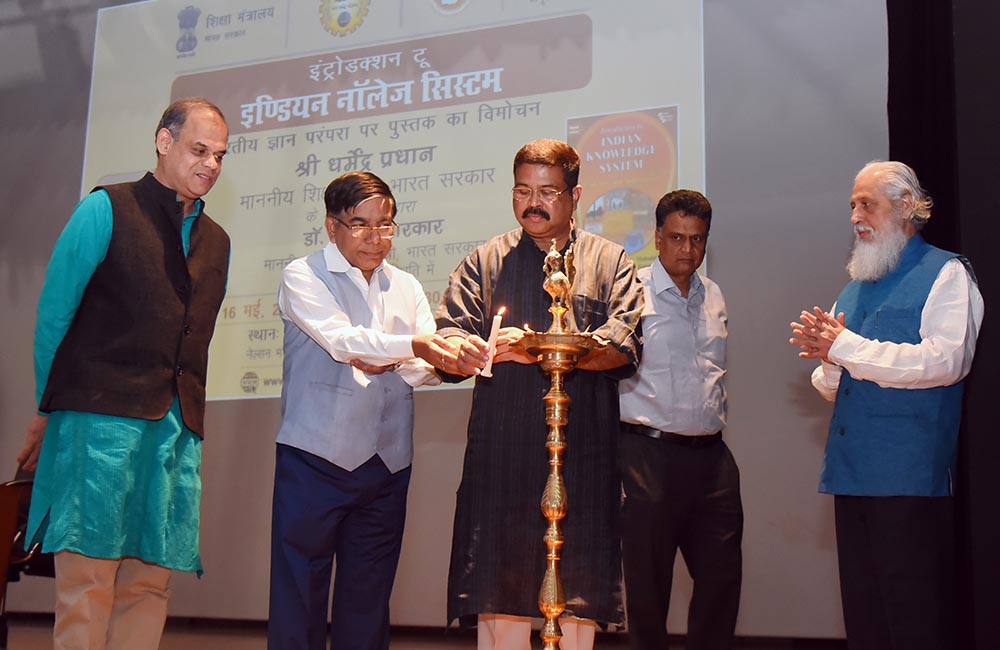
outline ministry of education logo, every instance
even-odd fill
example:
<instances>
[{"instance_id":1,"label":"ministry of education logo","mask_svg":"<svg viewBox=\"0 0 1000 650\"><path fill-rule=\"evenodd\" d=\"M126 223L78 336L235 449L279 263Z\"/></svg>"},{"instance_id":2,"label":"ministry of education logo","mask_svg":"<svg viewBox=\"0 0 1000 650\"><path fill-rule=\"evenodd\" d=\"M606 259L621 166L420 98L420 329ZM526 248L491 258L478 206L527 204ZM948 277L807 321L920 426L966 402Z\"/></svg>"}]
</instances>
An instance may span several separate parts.
<instances>
[{"instance_id":1,"label":"ministry of education logo","mask_svg":"<svg viewBox=\"0 0 1000 650\"><path fill-rule=\"evenodd\" d=\"M459 12L465 8L469 4L470 0L432 0L435 7L440 13L449 14L454 14Z\"/></svg>"},{"instance_id":2,"label":"ministry of education logo","mask_svg":"<svg viewBox=\"0 0 1000 650\"><path fill-rule=\"evenodd\" d=\"M177 16L180 30L180 35L176 43L176 50L181 54L193 51L197 45L198 40L195 34L195 30L201 13L201 10L192 5L189 5L180 11Z\"/></svg>"},{"instance_id":3,"label":"ministry of education logo","mask_svg":"<svg viewBox=\"0 0 1000 650\"><path fill-rule=\"evenodd\" d=\"M322 0L320 4L320 20L325 29L332 34L338 36L344 36L353 32L361 25L368 12L370 0Z\"/></svg>"}]
</instances>

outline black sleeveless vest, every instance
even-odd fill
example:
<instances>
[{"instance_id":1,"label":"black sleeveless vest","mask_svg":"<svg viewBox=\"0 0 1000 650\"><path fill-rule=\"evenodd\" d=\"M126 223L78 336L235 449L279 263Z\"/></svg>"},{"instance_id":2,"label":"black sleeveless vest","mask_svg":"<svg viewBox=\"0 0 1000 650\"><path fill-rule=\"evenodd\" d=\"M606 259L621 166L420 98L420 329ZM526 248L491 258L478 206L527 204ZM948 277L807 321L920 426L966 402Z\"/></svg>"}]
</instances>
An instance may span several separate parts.
<instances>
[{"instance_id":1,"label":"black sleeveless vest","mask_svg":"<svg viewBox=\"0 0 1000 650\"><path fill-rule=\"evenodd\" d=\"M179 397L184 424L199 436L204 436L205 387L208 349L226 286L230 246L228 234L203 212L196 218L191 231L189 254L185 257L181 238L182 204L176 201L176 192L160 184L149 172L140 181L96 188L108 191L113 209L113 230L107 254L90 279L72 323L57 350L39 408L43 411L72 410L151 420L160 419L167 413L176 393Z\"/></svg>"}]
</instances>

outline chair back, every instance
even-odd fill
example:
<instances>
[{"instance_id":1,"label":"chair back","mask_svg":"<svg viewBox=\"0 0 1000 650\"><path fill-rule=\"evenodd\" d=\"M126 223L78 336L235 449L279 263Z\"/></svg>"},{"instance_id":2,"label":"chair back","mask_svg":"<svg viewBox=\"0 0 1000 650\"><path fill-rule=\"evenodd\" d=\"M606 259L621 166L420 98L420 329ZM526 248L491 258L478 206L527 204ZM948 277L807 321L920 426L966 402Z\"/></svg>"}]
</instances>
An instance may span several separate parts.
<instances>
[{"instance_id":1,"label":"chair back","mask_svg":"<svg viewBox=\"0 0 1000 650\"><path fill-rule=\"evenodd\" d=\"M23 532L20 519L30 499L32 480L21 479L0 484L0 616L5 610L5 597L10 570L19 571L12 566L12 558L15 565L21 564L31 558L32 554L23 552Z\"/></svg>"}]
</instances>

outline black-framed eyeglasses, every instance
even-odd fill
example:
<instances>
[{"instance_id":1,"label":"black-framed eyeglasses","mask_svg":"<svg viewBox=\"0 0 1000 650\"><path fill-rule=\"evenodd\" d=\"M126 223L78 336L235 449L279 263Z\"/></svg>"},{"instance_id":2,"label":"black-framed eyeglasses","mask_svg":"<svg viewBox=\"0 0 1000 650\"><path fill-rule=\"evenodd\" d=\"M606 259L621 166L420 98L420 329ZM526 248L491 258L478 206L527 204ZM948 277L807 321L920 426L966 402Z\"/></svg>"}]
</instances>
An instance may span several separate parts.
<instances>
[{"instance_id":1,"label":"black-framed eyeglasses","mask_svg":"<svg viewBox=\"0 0 1000 650\"><path fill-rule=\"evenodd\" d=\"M541 201L551 204L556 201L558 197L572 189L571 186L558 191L553 188L542 188L538 190L533 190L529 188L521 187L514 187L512 190L512 196L514 201L523 202L529 201L533 194L537 193Z\"/></svg>"},{"instance_id":2,"label":"black-framed eyeglasses","mask_svg":"<svg viewBox=\"0 0 1000 650\"><path fill-rule=\"evenodd\" d=\"M353 225L346 223L335 217L335 221L342 226L350 230L352 238L361 239L367 238L371 232L375 232L380 239L391 239L398 233L399 227L397 223L393 223L376 226L362 225Z\"/></svg>"}]
</instances>

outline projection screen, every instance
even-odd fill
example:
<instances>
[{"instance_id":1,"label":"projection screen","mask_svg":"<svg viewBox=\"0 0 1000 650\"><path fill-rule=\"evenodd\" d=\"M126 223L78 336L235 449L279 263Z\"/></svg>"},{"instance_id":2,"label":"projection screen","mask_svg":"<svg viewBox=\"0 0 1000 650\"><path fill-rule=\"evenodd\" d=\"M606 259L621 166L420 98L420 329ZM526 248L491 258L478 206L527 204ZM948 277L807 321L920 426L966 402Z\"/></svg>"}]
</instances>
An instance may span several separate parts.
<instances>
[{"instance_id":1,"label":"projection screen","mask_svg":"<svg viewBox=\"0 0 1000 650\"><path fill-rule=\"evenodd\" d=\"M278 1L254 5L232 0L193 5L187 0L162 0L102 10L99 15L82 189L139 176L148 166L148 151L138 147L125 152L114 143L149 139L149 118L170 100L197 94L219 104L230 126L230 140L221 180L207 197L208 211L234 239L229 288L210 353L209 395L213 400L280 395L282 337L275 292L286 263L325 245L323 190L332 178L351 170L372 170L390 184L397 199L400 231L388 260L419 278L432 305L438 302L450 271L479 243L514 226L510 210L511 160L521 144L543 136L567 140L581 151L583 196L578 217L584 227L623 244L641 266L653 260L653 212L659 196L680 184L695 189L704 187L702 9L700 0L672 2L658 30L643 29L628 18L663 11L660 0L607 3L544 2L527 0L370 2L366 0ZM663 38L678 55L664 57Z\"/></svg>"}]
</instances>

